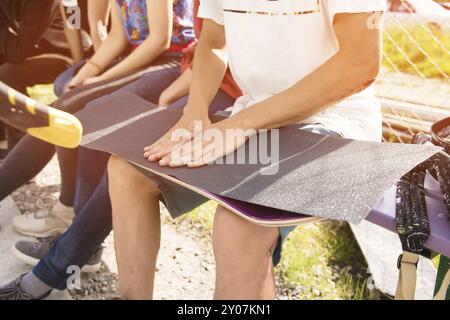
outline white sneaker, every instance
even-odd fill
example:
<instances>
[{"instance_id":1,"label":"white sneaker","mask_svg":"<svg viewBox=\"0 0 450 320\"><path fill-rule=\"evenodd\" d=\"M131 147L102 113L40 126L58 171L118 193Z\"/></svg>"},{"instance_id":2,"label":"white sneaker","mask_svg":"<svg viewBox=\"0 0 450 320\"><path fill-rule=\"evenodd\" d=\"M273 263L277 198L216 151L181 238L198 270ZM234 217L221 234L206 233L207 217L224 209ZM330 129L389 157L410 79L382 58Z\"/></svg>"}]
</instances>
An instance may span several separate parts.
<instances>
[{"instance_id":1,"label":"white sneaker","mask_svg":"<svg viewBox=\"0 0 450 320\"><path fill-rule=\"evenodd\" d=\"M23 235L39 238L44 238L53 236L57 234L61 234L65 232L71 224L74 216L73 208L64 205L58 201L49 212L45 212L41 211L33 214L15 216L13 219L13 225L17 232Z\"/></svg>"}]
</instances>

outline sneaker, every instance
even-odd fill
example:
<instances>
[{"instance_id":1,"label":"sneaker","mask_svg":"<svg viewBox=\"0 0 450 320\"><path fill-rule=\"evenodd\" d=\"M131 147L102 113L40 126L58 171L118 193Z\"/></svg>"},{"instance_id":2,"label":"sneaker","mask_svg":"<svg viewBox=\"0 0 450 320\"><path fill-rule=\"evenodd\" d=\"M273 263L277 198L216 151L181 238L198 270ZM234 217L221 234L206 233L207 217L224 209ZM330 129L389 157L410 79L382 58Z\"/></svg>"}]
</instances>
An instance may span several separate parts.
<instances>
[{"instance_id":1,"label":"sneaker","mask_svg":"<svg viewBox=\"0 0 450 320\"><path fill-rule=\"evenodd\" d=\"M36 266L40 260L44 258L48 254L55 243L59 239L60 235L56 235L48 238L40 239L37 242L33 241L20 241L13 245L11 249L16 258L27 264L32 266ZM103 249L101 246L91 257L84 267L80 270L85 273L95 273L100 269L101 265L101 261Z\"/></svg>"},{"instance_id":2,"label":"sneaker","mask_svg":"<svg viewBox=\"0 0 450 320\"><path fill-rule=\"evenodd\" d=\"M21 286L21 282L22 278L27 274L24 274L19 277L8 284L4 286L0 287L0 301L13 300L42 300L44 299L50 295L51 291L39 297L35 298L30 295L23 290Z\"/></svg>"},{"instance_id":3,"label":"sneaker","mask_svg":"<svg viewBox=\"0 0 450 320\"><path fill-rule=\"evenodd\" d=\"M37 213L24 215L18 215L13 218L13 225L16 231L22 235L40 238L45 238L64 233L71 224L74 216L73 207L68 207L59 202L53 206L49 213L45 213L41 211Z\"/></svg>"}]
</instances>

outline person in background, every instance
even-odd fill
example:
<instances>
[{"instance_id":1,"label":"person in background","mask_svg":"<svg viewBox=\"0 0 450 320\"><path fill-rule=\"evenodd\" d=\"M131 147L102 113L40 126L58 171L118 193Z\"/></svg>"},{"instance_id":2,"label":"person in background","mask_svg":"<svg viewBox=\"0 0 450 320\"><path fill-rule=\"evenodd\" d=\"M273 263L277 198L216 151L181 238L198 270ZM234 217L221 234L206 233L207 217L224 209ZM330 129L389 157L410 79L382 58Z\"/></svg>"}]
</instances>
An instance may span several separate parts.
<instances>
[{"instance_id":1,"label":"person in background","mask_svg":"<svg viewBox=\"0 0 450 320\"><path fill-rule=\"evenodd\" d=\"M61 15L63 18L65 34L69 44L74 63L79 63L88 56L93 54L99 48L101 44L107 36L107 29L110 17L110 0L61 0ZM87 46L90 50L86 51ZM81 23L77 26L75 23ZM80 15L79 17L74 15Z\"/></svg>"},{"instance_id":2,"label":"person in background","mask_svg":"<svg viewBox=\"0 0 450 320\"><path fill-rule=\"evenodd\" d=\"M39 84L52 83L59 74L70 66L73 62L68 44L65 38L58 0L1 0L0 5L0 80L21 93L26 94L27 88ZM11 150L22 136L21 132L5 125L8 150Z\"/></svg>"},{"instance_id":3,"label":"person in background","mask_svg":"<svg viewBox=\"0 0 450 320\"><path fill-rule=\"evenodd\" d=\"M134 74L152 64L179 63L182 50L195 40L192 18L192 0L111 0L111 30L99 49L86 63L71 68L60 76L56 82L55 87L62 91L69 89L68 95L77 92L85 97L84 89L97 86L104 89L109 80L129 76L136 81ZM76 181L77 150L58 148L59 163L61 168L61 191L59 200L48 214L38 215L33 214L16 218L14 222L17 231L23 234L41 238L64 232L71 223L74 215L73 209ZM39 173L55 154L55 146L26 135L7 157L0 167L0 201ZM121 81L121 86L126 85L130 80ZM78 111L69 107L65 111L71 112ZM37 219L36 216L46 216L42 219ZM53 106L58 107L58 100ZM92 96L93 101L97 96Z\"/></svg>"},{"instance_id":4,"label":"person in background","mask_svg":"<svg viewBox=\"0 0 450 320\"><path fill-rule=\"evenodd\" d=\"M106 0L83 0L76 3L81 10L81 28L68 28L66 21L67 10L62 4L63 0L5 0L0 2L0 80L20 92L26 94L27 87L31 87L37 84L46 84L53 83L58 75L73 64L81 61L91 49L92 42L87 32L89 28L87 20L107 23L109 14L108 8L101 5ZM0 126L0 139L8 138L7 146L10 151L24 134L6 125L6 133L3 122ZM8 150L0 150L0 159L6 157ZM99 39L97 31L93 30L93 39ZM87 15L87 2L92 10Z\"/></svg>"}]
</instances>

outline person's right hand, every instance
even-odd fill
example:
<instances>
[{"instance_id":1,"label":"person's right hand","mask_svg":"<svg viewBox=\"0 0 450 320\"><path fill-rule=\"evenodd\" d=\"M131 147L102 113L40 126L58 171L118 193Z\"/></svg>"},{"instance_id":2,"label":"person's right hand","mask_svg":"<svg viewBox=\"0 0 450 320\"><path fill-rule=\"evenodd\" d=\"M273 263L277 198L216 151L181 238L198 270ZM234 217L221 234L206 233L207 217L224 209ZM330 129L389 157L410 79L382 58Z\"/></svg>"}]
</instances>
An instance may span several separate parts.
<instances>
[{"instance_id":1,"label":"person's right hand","mask_svg":"<svg viewBox=\"0 0 450 320\"><path fill-rule=\"evenodd\" d=\"M73 77L66 87L66 91L68 91L78 87L80 87L85 84L83 83L86 81L87 77L83 76L83 75L79 73L74 77Z\"/></svg>"},{"instance_id":2,"label":"person's right hand","mask_svg":"<svg viewBox=\"0 0 450 320\"><path fill-rule=\"evenodd\" d=\"M187 105L182 116L172 129L171 129L162 137L158 141L144 148L144 157L150 161L155 162L160 160L167 155L171 153L174 149L188 141L194 138L195 125L201 125L202 129L208 127L211 123L208 113L196 112L194 108L189 108Z\"/></svg>"},{"instance_id":3,"label":"person's right hand","mask_svg":"<svg viewBox=\"0 0 450 320\"><path fill-rule=\"evenodd\" d=\"M85 85L86 80L90 78L96 77L99 73L97 69L87 62L72 79L69 83L66 88L67 91Z\"/></svg>"}]
</instances>

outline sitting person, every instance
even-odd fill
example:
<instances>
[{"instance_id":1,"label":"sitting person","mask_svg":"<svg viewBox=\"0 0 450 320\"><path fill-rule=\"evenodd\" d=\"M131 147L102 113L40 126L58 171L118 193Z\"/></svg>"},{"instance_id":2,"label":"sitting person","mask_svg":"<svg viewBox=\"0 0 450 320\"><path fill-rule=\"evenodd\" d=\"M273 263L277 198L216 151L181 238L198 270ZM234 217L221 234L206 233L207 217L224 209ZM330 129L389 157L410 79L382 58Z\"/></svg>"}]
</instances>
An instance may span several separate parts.
<instances>
[{"instance_id":1,"label":"sitting person","mask_svg":"<svg viewBox=\"0 0 450 320\"><path fill-rule=\"evenodd\" d=\"M109 156L95 151L80 148L78 160L76 201L74 222L62 236L51 237L40 242L21 241L15 244L13 251L17 257L25 262L36 266L33 271L0 288L0 299L39 299L47 296L52 289L65 289L67 285L67 279L72 275L66 272L70 266L79 266L82 271L89 272L96 271L100 265L101 251L101 245L112 229L110 200L108 192L108 181L106 173L106 166ZM152 67L137 81L132 83L112 94L90 102L85 108L93 108L104 103L108 99L124 92L131 92L151 102L171 108L182 108L186 105L188 91L191 83L192 71L192 62L196 44L183 51L183 57L181 66L166 66ZM222 110L233 104L242 93L235 83L230 73L227 72L221 84L221 89L217 93L211 103L210 112ZM199 36L203 20L195 19L194 24L195 34ZM194 0L194 7L195 13L198 9L198 0Z\"/></svg>"},{"instance_id":2,"label":"sitting person","mask_svg":"<svg viewBox=\"0 0 450 320\"><path fill-rule=\"evenodd\" d=\"M72 67L57 80L65 83L54 87L67 88L82 93L85 87L93 86L98 81L100 87L105 87L103 82L143 69L156 61L166 64L170 62L175 63L179 61L182 50L195 40L192 30L192 9L189 5L192 0L181 0L173 2L172 0L112 0L111 27L110 33L90 60L82 66L77 73L77 66ZM64 232L72 221L76 173L77 151L60 148L58 153L61 170L61 190L59 201L50 211L45 219L40 219L34 214L16 217L14 223L16 230L22 234L37 237L45 237ZM40 172L55 154L55 147L51 144L39 140L27 135L20 142L0 166L0 201ZM119 63L113 62L125 52L129 52ZM64 111L73 112L78 111L69 107ZM121 87L132 81L121 81ZM71 73L77 74L72 78ZM58 107L57 101L54 107ZM114 88L119 89L120 85Z\"/></svg>"},{"instance_id":3,"label":"sitting person","mask_svg":"<svg viewBox=\"0 0 450 320\"><path fill-rule=\"evenodd\" d=\"M202 0L199 15L206 19L194 62L193 78L188 101L181 118L175 127L157 142L143 150L143 155L150 161L157 161L162 166L186 166L193 168L210 163L214 160L203 158L212 150L218 151L215 155L216 160L240 147L236 142L215 146L215 141L205 141L192 145L193 141L188 139L184 146L193 153L177 158L177 150L184 150L171 136L175 130L188 130L194 138L194 121L200 121L206 129L213 129L225 138L227 129L253 130L277 128L292 124L307 124L301 129L348 138L380 141L382 132L381 109L370 86L378 75L381 59L381 12L385 10L386 0L269 1L251 0L246 1ZM172 217L177 217L191 210L201 197L186 189L161 178L147 171L139 170L121 158L111 157L108 167L109 186L113 215L113 222L121 298L126 299L151 299L160 240L160 216L159 199L164 198ZM273 266L279 259L283 240L293 228L271 228L254 225L220 206L215 213L213 244L216 266L216 287L214 299L272 299L276 296ZM212 125L208 115L209 105L218 89L227 66L227 56L237 82L246 94L235 103L231 117Z\"/></svg>"},{"instance_id":4,"label":"sitting person","mask_svg":"<svg viewBox=\"0 0 450 320\"><path fill-rule=\"evenodd\" d=\"M22 93L27 95L27 88L39 84L53 83L57 76L71 65L73 61L65 35L60 13L59 0L5 0L0 2L0 81ZM13 128L2 124L0 130L6 130L7 146L10 151L24 134ZM7 152L3 151L1 155L6 156ZM73 57L79 56L78 51ZM2 136L6 135L2 132Z\"/></svg>"}]
</instances>

